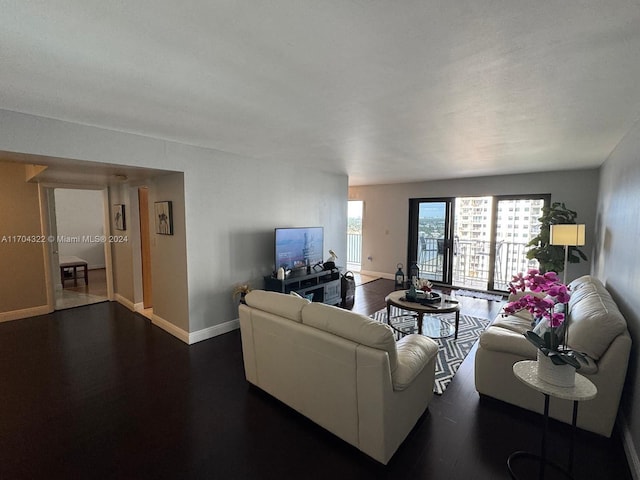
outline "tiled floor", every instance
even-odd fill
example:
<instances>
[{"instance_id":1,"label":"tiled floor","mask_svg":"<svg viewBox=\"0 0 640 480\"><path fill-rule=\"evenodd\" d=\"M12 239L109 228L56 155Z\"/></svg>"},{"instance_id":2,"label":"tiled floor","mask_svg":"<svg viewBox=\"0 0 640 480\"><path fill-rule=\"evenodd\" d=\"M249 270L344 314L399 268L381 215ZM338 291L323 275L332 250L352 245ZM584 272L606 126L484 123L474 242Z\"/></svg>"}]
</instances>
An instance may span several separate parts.
<instances>
[{"instance_id":1,"label":"tiled floor","mask_svg":"<svg viewBox=\"0 0 640 480\"><path fill-rule=\"evenodd\" d=\"M67 290L56 290L56 310L72 308L79 306L102 302L107 300L106 296L95 295Z\"/></svg>"},{"instance_id":2,"label":"tiled floor","mask_svg":"<svg viewBox=\"0 0 640 480\"><path fill-rule=\"evenodd\" d=\"M102 302L107 300L106 276L105 269L95 269L88 272L89 283L85 286L82 279L79 286L73 287L67 282L67 287L60 290L56 290L56 310L60 310L65 309Z\"/></svg>"}]
</instances>

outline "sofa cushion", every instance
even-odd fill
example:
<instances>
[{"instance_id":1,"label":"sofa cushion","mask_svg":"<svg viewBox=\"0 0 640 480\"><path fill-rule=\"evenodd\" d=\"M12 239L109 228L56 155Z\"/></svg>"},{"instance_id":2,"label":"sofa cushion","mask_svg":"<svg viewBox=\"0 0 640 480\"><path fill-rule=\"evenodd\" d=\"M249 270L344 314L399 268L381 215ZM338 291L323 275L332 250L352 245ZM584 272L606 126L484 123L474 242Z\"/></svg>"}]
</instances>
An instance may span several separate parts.
<instances>
[{"instance_id":1,"label":"sofa cushion","mask_svg":"<svg viewBox=\"0 0 640 480\"><path fill-rule=\"evenodd\" d=\"M626 330L626 322L612 298L599 280L591 277L591 286L583 287L576 291L577 300L570 303L568 344L575 350L585 353L595 360L599 360L614 339Z\"/></svg>"},{"instance_id":2,"label":"sofa cushion","mask_svg":"<svg viewBox=\"0 0 640 480\"><path fill-rule=\"evenodd\" d=\"M302 313L302 308L306 305L310 303L309 300L291 295L286 295L281 293L261 290L253 290L245 296L246 303L251 307L278 315L297 322L301 322Z\"/></svg>"},{"instance_id":3,"label":"sofa cushion","mask_svg":"<svg viewBox=\"0 0 640 480\"><path fill-rule=\"evenodd\" d=\"M580 289L593 283L591 279L595 278L590 275L584 275L570 282L568 285L569 290L573 293L579 291Z\"/></svg>"},{"instance_id":4,"label":"sofa cushion","mask_svg":"<svg viewBox=\"0 0 640 480\"><path fill-rule=\"evenodd\" d=\"M584 281L574 286L573 282L570 284L571 290L570 289L571 294L569 304L569 311L570 313L574 305L578 303L588 295L597 291L596 285L589 281Z\"/></svg>"},{"instance_id":5,"label":"sofa cushion","mask_svg":"<svg viewBox=\"0 0 640 480\"><path fill-rule=\"evenodd\" d=\"M395 371L397 367L397 355L395 339L390 327L386 325L359 314L333 306L319 303L310 303L302 309L302 323L333 334L360 344L381 350L385 350L388 354L391 372Z\"/></svg>"}]
</instances>

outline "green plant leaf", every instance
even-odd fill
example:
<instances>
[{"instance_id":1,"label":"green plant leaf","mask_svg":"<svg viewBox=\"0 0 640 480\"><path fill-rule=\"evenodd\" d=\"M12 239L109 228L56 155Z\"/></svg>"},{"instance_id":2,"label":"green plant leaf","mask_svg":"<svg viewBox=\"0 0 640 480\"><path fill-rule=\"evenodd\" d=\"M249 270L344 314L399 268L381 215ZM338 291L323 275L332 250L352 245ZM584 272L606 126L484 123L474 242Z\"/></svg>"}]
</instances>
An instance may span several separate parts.
<instances>
[{"instance_id":1,"label":"green plant leaf","mask_svg":"<svg viewBox=\"0 0 640 480\"><path fill-rule=\"evenodd\" d=\"M532 331L528 331L523 334L527 340L533 344L537 348L542 349L547 347L547 346L542 338Z\"/></svg>"},{"instance_id":2,"label":"green plant leaf","mask_svg":"<svg viewBox=\"0 0 640 480\"><path fill-rule=\"evenodd\" d=\"M581 353L573 350L569 350L563 353L567 354L566 355L577 360L579 365L582 366L582 364L588 365L588 362L584 354ZM578 368L580 367L575 367Z\"/></svg>"},{"instance_id":3,"label":"green plant leaf","mask_svg":"<svg viewBox=\"0 0 640 480\"><path fill-rule=\"evenodd\" d=\"M551 271L562 272L564 268L564 247L554 245L550 245L550 226L556 224L576 224L577 212L567 208L565 204L561 202L554 202L551 206L542 208L542 215L539 219L541 226L539 234L535 237L531 239L527 246L531 247L527 253L527 258L538 260L541 271L546 272ZM568 259L570 263L577 263L581 260L587 260L586 255L576 247L570 247Z\"/></svg>"},{"instance_id":4,"label":"green plant leaf","mask_svg":"<svg viewBox=\"0 0 640 480\"><path fill-rule=\"evenodd\" d=\"M580 363L576 359L571 356L567 354L555 351L553 351L548 354L548 356L554 364L559 366L564 364L568 364L572 366L577 369L581 368L580 367Z\"/></svg>"}]
</instances>

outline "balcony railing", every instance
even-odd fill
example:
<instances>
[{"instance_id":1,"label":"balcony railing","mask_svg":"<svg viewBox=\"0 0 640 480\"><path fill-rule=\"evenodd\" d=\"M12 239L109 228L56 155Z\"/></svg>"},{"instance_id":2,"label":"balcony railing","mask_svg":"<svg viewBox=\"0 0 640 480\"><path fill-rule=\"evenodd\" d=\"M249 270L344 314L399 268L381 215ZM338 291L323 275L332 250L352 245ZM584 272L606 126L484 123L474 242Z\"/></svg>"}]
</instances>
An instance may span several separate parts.
<instances>
[{"instance_id":1,"label":"balcony railing","mask_svg":"<svg viewBox=\"0 0 640 480\"><path fill-rule=\"evenodd\" d=\"M362 241L362 234L348 233L347 236L347 264L350 265L360 267L361 263Z\"/></svg>"},{"instance_id":2,"label":"balcony railing","mask_svg":"<svg viewBox=\"0 0 640 480\"><path fill-rule=\"evenodd\" d=\"M498 242L496 246L496 254L494 263L490 266L490 242L479 240L456 240L454 241L453 258L453 284L461 287L481 289L488 289L489 272L493 270L494 290L507 290L509 282L514 274L537 267L537 261L527 259L526 254L529 248L525 243L503 242ZM444 251L444 239L439 239L421 237L418 253L418 263L420 270L420 276L434 280L442 278Z\"/></svg>"},{"instance_id":3,"label":"balcony railing","mask_svg":"<svg viewBox=\"0 0 640 480\"><path fill-rule=\"evenodd\" d=\"M498 242L496 246L496 257L493 265L489 264L490 242L482 240L462 240L456 239L454 243L453 256L453 285L466 288L488 289L489 273L493 268L494 282L493 289L506 291L513 275L538 266L537 261L527 259L526 254L529 248L526 243L506 242ZM444 240L435 238L423 237L419 239L418 256L418 263L421 277L436 280L442 278L444 251ZM347 233L347 263L350 269L359 269L362 262L362 234Z\"/></svg>"}]
</instances>

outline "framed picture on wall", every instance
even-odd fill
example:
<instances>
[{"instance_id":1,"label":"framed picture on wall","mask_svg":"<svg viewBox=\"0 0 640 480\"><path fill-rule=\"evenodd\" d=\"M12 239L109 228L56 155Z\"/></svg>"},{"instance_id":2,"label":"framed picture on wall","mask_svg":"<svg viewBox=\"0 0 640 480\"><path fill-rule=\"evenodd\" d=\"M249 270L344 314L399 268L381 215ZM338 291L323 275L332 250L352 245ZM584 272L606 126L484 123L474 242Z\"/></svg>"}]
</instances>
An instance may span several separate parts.
<instances>
[{"instance_id":1,"label":"framed picture on wall","mask_svg":"<svg viewBox=\"0 0 640 480\"><path fill-rule=\"evenodd\" d=\"M124 204L113 204L114 225L116 230L122 230L122 231L126 230L125 206Z\"/></svg>"},{"instance_id":2,"label":"framed picture on wall","mask_svg":"<svg viewBox=\"0 0 640 480\"><path fill-rule=\"evenodd\" d=\"M173 235L172 203L171 201L162 201L158 202L155 202L155 225L157 234L168 235Z\"/></svg>"}]
</instances>

